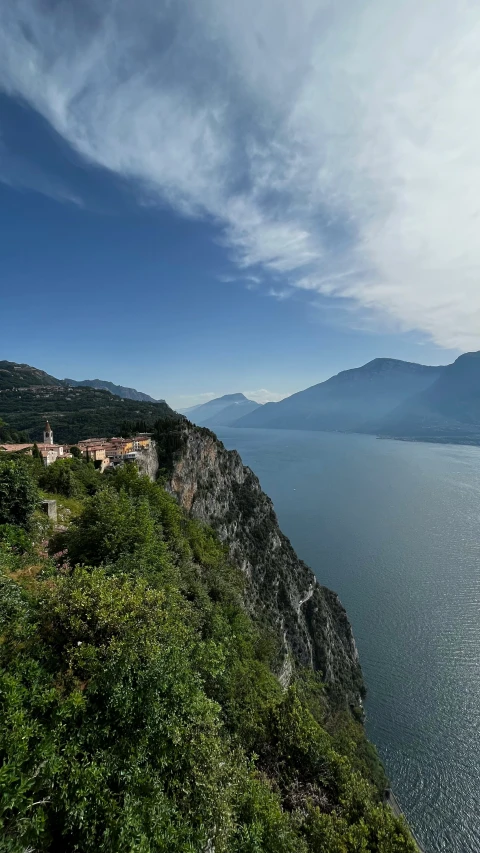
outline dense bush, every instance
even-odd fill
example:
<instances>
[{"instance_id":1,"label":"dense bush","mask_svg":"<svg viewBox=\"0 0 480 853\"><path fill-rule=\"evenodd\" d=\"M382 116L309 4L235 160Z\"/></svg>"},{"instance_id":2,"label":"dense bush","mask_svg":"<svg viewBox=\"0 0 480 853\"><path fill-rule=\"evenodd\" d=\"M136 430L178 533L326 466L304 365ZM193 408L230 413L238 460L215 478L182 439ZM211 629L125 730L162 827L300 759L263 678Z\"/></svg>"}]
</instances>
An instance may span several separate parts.
<instances>
[{"instance_id":1,"label":"dense bush","mask_svg":"<svg viewBox=\"0 0 480 853\"><path fill-rule=\"evenodd\" d=\"M84 500L83 510L63 536L64 553L58 565L44 558L28 559L0 542L0 850L8 853L74 851L116 853L336 853L414 853L403 825L381 804L379 795L347 734L328 730L323 688L312 672L283 692L269 665L275 650L270 637L257 628L242 606L242 575L229 564L224 548L209 529L186 517L170 495L128 466L105 478L104 488Z\"/></svg>"},{"instance_id":2,"label":"dense bush","mask_svg":"<svg viewBox=\"0 0 480 853\"><path fill-rule=\"evenodd\" d=\"M47 467L43 469L39 476L39 486L47 492L62 495L68 498L94 494L102 485L102 478L100 473L95 467L93 463L74 456L71 460L59 458Z\"/></svg>"},{"instance_id":3,"label":"dense bush","mask_svg":"<svg viewBox=\"0 0 480 853\"><path fill-rule=\"evenodd\" d=\"M17 459L0 459L0 524L12 524L27 529L31 524L34 511L38 501L38 492L28 464L21 456Z\"/></svg>"}]
</instances>

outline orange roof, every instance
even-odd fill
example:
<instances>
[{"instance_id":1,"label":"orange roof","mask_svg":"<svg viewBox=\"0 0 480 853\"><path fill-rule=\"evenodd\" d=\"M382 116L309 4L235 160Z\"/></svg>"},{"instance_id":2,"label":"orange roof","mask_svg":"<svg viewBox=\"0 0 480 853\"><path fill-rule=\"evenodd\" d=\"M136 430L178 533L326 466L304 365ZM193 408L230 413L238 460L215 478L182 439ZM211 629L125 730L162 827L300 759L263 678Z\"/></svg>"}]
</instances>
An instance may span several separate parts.
<instances>
[{"instance_id":1,"label":"orange roof","mask_svg":"<svg viewBox=\"0 0 480 853\"><path fill-rule=\"evenodd\" d=\"M8 443L0 445L0 449L7 452L17 452L28 448L32 448L33 444L29 443L17 444L13 444Z\"/></svg>"}]
</instances>

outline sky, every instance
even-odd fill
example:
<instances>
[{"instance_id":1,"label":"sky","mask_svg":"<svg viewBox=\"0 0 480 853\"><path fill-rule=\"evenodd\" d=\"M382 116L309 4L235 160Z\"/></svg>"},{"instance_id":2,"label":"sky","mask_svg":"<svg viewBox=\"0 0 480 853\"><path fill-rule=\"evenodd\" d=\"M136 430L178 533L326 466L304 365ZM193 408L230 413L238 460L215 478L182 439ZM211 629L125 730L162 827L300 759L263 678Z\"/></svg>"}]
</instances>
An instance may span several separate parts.
<instances>
[{"instance_id":1,"label":"sky","mask_svg":"<svg viewBox=\"0 0 480 853\"><path fill-rule=\"evenodd\" d=\"M14 0L0 0L0 264L1 358L33 364L61 378L101 378L140 389L179 408L238 390L261 402L275 400L381 355L434 364L451 362L460 352L480 349L480 8L475 0L342 0L201 0Z\"/></svg>"}]
</instances>

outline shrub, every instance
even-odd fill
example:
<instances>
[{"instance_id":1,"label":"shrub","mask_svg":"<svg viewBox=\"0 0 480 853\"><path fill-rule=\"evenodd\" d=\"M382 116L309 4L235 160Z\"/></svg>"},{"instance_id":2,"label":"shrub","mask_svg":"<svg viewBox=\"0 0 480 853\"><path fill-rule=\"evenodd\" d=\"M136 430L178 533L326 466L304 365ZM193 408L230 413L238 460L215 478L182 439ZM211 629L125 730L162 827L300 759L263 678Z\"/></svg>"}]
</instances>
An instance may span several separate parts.
<instances>
[{"instance_id":1,"label":"shrub","mask_svg":"<svg viewBox=\"0 0 480 853\"><path fill-rule=\"evenodd\" d=\"M34 511L38 501L38 493L35 482L30 472L28 464L20 457L18 460L0 460L0 524L11 524L27 529L31 526Z\"/></svg>"}]
</instances>

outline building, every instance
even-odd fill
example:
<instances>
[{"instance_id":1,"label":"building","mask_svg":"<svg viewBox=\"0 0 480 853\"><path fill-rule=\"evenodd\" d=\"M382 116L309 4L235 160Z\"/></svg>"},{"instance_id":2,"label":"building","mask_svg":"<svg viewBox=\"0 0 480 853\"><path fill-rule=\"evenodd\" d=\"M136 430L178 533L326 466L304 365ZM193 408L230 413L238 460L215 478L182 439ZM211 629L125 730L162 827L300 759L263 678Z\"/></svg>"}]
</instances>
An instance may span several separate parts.
<instances>
[{"instance_id":1,"label":"building","mask_svg":"<svg viewBox=\"0 0 480 853\"><path fill-rule=\"evenodd\" d=\"M0 445L0 452L14 453L17 452L25 452L29 455L32 455L33 445L28 443L22 444L5 443Z\"/></svg>"},{"instance_id":2,"label":"building","mask_svg":"<svg viewBox=\"0 0 480 853\"><path fill-rule=\"evenodd\" d=\"M77 446L81 452L83 457L95 464L95 467L99 468L102 472L111 463L106 452L107 442L103 439L89 439L84 441L80 441Z\"/></svg>"},{"instance_id":3,"label":"building","mask_svg":"<svg viewBox=\"0 0 480 853\"><path fill-rule=\"evenodd\" d=\"M68 453L63 445L54 444L53 431L47 419L43 435L45 441L37 445L43 460L44 465L47 466L59 458L71 458L71 454Z\"/></svg>"},{"instance_id":4,"label":"building","mask_svg":"<svg viewBox=\"0 0 480 853\"><path fill-rule=\"evenodd\" d=\"M148 449L152 443L152 439L150 434L143 434L133 437L133 448L135 451Z\"/></svg>"},{"instance_id":5,"label":"building","mask_svg":"<svg viewBox=\"0 0 480 853\"><path fill-rule=\"evenodd\" d=\"M79 441L77 445L83 457L92 462L103 472L108 465L117 465L123 462L136 460L139 453L149 448L153 442L150 434L139 434L132 438L114 437L110 439L102 438L90 438ZM44 441L37 445L43 460L46 466L60 458L72 458L68 446L56 444L54 442L53 431L47 419L43 435ZM23 451L32 454L33 444L2 444L0 448L0 452L18 452Z\"/></svg>"},{"instance_id":6,"label":"building","mask_svg":"<svg viewBox=\"0 0 480 853\"><path fill-rule=\"evenodd\" d=\"M50 425L48 419L46 422L44 433L44 444L47 445L53 445L53 432Z\"/></svg>"}]
</instances>

